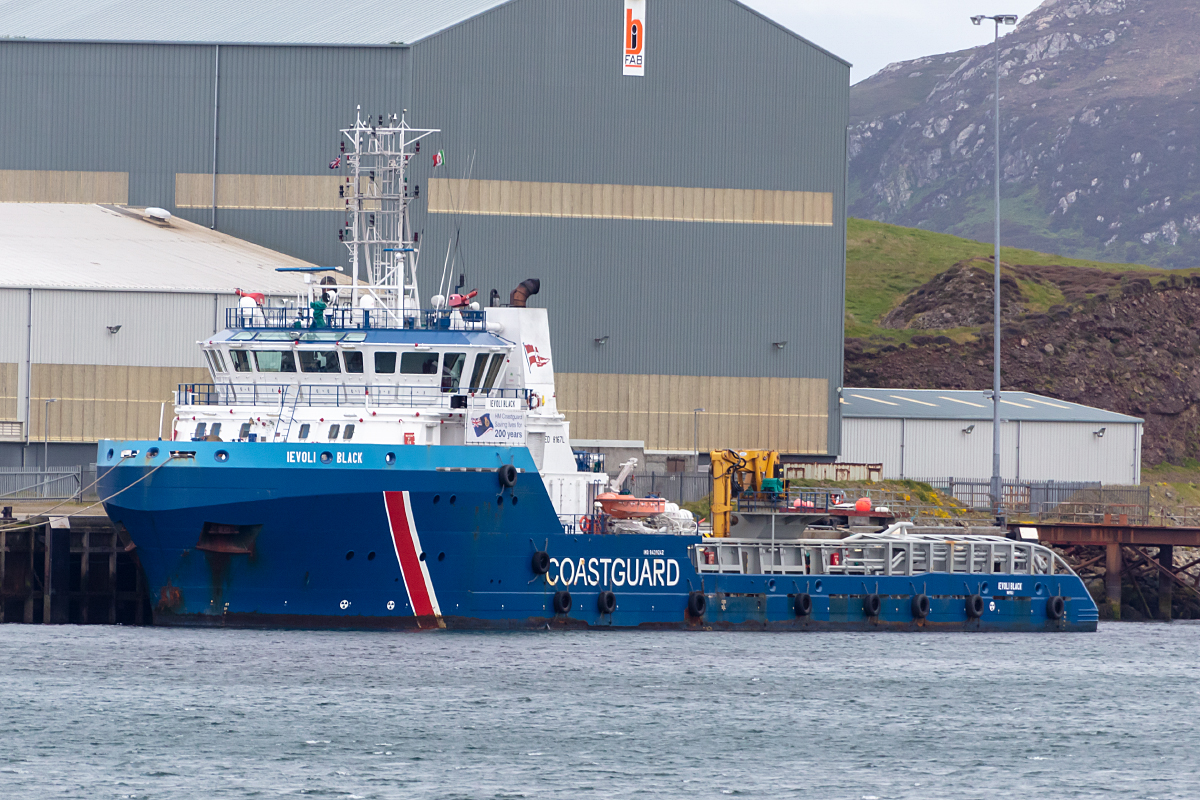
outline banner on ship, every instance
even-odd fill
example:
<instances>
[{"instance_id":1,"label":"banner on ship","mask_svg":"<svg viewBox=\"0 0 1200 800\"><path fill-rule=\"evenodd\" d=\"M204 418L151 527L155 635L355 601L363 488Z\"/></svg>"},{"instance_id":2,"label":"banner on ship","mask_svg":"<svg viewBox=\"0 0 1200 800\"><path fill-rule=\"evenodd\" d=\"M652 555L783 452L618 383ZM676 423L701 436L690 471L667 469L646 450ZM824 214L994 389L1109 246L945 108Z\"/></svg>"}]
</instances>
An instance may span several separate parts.
<instances>
[{"instance_id":1,"label":"banner on ship","mask_svg":"<svg viewBox=\"0 0 1200 800\"><path fill-rule=\"evenodd\" d=\"M466 444L500 444L512 446L525 446L525 402L517 398L489 398L486 402L486 406L472 410L470 421L466 431Z\"/></svg>"},{"instance_id":2,"label":"banner on ship","mask_svg":"<svg viewBox=\"0 0 1200 800\"><path fill-rule=\"evenodd\" d=\"M624 0L623 23L624 36L623 41L623 76L645 76L645 34L646 0Z\"/></svg>"}]
</instances>

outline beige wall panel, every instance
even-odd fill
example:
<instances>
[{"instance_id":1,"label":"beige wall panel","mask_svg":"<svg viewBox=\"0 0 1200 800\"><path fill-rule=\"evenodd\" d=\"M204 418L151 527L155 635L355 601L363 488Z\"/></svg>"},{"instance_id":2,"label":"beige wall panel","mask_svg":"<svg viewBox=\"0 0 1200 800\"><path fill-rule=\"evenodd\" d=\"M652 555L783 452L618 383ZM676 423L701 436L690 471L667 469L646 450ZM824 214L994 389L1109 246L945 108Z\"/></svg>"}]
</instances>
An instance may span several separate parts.
<instances>
[{"instance_id":1,"label":"beige wall panel","mask_svg":"<svg viewBox=\"0 0 1200 800\"><path fill-rule=\"evenodd\" d=\"M832 225L832 194L795 191L597 184L576 184L434 178L429 181L429 212L436 213L570 217L803 225ZM218 206L236 208L341 208L336 196L336 179L323 176L273 176L233 175L218 177ZM208 207L210 201L198 179L209 177L177 175L177 199L188 199L198 207Z\"/></svg>"},{"instance_id":2,"label":"beige wall panel","mask_svg":"<svg viewBox=\"0 0 1200 800\"><path fill-rule=\"evenodd\" d=\"M107 438L157 438L161 403L168 403L163 430L170 420L172 393L179 383L204 382L209 375L205 369L58 364L33 364L30 439L41 439L44 422L48 421L49 440L83 442ZM56 397L58 402L50 404L47 419L45 399Z\"/></svg>"},{"instance_id":3,"label":"beige wall panel","mask_svg":"<svg viewBox=\"0 0 1200 800\"><path fill-rule=\"evenodd\" d=\"M19 365L15 363L0 363L0 420L6 420L10 421L18 419L18 383Z\"/></svg>"},{"instance_id":4,"label":"beige wall panel","mask_svg":"<svg viewBox=\"0 0 1200 800\"><path fill-rule=\"evenodd\" d=\"M45 203L88 203L124 205L128 203L128 173L120 172L47 171L43 170L0 170L0 202Z\"/></svg>"},{"instance_id":5,"label":"beige wall panel","mask_svg":"<svg viewBox=\"0 0 1200 800\"><path fill-rule=\"evenodd\" d=\"M337 175L272 175L218 174L217 179L216 203L219 208L231 209L332 210L344 208L344 200L338 197L337 188L342 178ZM176 206L184 208L211 208L212 200L212 174L194 174L176 173Z\"/></svg>"}]
</instances>

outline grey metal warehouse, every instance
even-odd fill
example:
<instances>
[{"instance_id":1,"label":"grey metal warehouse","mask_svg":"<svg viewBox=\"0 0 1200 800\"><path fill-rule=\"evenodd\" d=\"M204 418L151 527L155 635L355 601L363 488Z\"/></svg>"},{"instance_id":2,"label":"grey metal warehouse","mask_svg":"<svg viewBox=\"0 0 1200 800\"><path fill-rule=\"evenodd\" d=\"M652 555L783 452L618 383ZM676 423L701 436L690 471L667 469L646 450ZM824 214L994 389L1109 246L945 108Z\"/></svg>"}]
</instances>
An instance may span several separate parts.
<instances>
[{"instance_id":1,"label":"grey metal warehouse","mask_svg":"<svg viewBox=\"0 0 1200 800\"><path fill-rule=\"evenodd\" d=\"M843 438L842 461L883 464L884 478L935 479L987 479L992 469L992 405L989 391L868 389L845 388L842 393ZM1024 392L1001 392L1001 473L1004 481L1099 482L1108 485L1133 485L1140 484L1142 419Z\"/></svg>"},{"instance_id":2,"label":"grey metal warehouse","mask_svg":"<svg viewBox=\"0 0 1200 800\"><path fill-rule=\"evenodd\" d=\"M331 162L358 106L371 116L407 110L409 124L441 130L413 167L415 224L425 249L421 270L427 297L449 250L454 267L483 298L533 276L544 280L537 302L550 308L560 403L579 439L644 441L651 449L691 451L697 407L700 447L764 447L822 458L840 451L837 390L842 374L848 64L734 0L373 0L348 4L310 0L189 3L142 0L68 0L0 5L0 201L160 206L185 219L317 264L346 264L337 234L345 219ZM632 49L641 60L641 74L625 74ZM74 433L51 428L49 437L68 440ZM446 164L435 168L430 154L444 151Z\"/></svg>"}]
</instances>

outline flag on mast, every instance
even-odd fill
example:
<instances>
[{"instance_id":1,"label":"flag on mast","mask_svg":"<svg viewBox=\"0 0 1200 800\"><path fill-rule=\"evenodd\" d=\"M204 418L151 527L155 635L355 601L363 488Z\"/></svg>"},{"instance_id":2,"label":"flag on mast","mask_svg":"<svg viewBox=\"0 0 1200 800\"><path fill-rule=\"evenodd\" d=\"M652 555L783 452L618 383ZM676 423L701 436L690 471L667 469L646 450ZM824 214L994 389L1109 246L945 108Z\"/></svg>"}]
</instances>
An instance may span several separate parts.
<instances>
[{"instance_id":1,"label":"flag on mast","mask_svg":"<svg viewBox=\"0 0 1200 800\"><path fill-rule=\"evenodd\" d=\"M340 165L340 155L329 163L329 169L334 170L332 169L337 169Z\"/></svg>"},{"instance_id":2,"label":"flag on mast","mask_svg":"<svg viewBox=\"0 0 1200 800\"><path fill-rule=\"evenodd\" d=\"M435 167L439 166L444 164L444 150L439 150L433 157L433 163Z\"/></svg>"}]
</instances>

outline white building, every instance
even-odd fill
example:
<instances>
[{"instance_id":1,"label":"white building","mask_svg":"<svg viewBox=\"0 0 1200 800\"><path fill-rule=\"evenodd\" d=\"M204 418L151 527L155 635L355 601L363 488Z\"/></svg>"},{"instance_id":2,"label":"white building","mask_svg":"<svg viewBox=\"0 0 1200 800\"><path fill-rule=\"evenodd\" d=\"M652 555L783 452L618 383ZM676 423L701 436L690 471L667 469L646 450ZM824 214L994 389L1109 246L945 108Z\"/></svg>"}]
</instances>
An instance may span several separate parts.
<instances>
[{"instance_id":1,"label":"white building","mask_svg":"<svg viewBox=\"0 0 1200 800\"><path fill-rule=\"evenodd\" d=\"M843 446L840 461L854 463L883 463L885 479L941 479L988 480L992 471L992 429L993 407L989 391L870 389L843 388L840 403L843 421ZM1135 485L1140 483L1142 419L1028 393L1001 392L1001 472L1003 480L1074 482L1100 482L1107 485Z\"/></svg>"}]
</instances>

